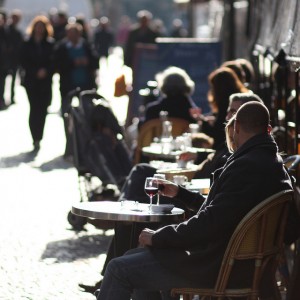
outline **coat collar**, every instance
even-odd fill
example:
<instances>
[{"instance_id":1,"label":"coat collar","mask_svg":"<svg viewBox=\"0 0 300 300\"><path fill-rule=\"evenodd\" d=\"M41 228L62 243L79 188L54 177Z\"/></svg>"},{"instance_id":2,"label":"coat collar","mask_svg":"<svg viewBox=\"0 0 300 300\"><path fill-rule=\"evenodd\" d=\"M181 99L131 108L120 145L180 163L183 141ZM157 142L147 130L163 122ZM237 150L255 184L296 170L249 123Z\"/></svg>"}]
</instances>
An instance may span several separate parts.
<instances>
[{"instance_id":1,"label":"coat collar","mask_svg":"<svg viewBox=\"0 0 300 300\"><path fill-rule=\"evenodd\" d=\"M262 134L256 135L243 144L241 147L230 156L228 158L224 166L216 170L211 174L212 178L211 178L213 183L215 181L214 180L220 176L220 175L226 168L230 163L239 157L250 151L252 148L261 147L266 147L275 152L276 153L278 152L278 148L276 143L272 135L265 133L267 134Z\"/></svg>"},{"instance_id":2,"label":"coat collar","mask_svg":"<svg viewBox=\"0 0 300 300\"><path fill-rule=\"evenodd\" d=\"M237 158L247 152L253 148L256 148L257 146L264 147L268 147L271 151L271 149L276 153L278 152L278 148L273 136L267 133L262 133L264 134L259 134L254 136L247 141L236 151L229 157L226 163L227 164L233 160Z\"/></svg>"}]
</instances>

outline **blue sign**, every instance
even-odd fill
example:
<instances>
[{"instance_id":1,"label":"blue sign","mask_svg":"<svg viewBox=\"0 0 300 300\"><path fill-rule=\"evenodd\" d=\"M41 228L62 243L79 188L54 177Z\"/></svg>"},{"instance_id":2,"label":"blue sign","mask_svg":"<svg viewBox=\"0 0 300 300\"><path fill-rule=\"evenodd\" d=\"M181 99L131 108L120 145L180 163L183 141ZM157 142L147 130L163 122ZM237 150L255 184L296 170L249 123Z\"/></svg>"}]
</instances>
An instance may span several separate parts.
<instances>
[{"instance_id":1,"label":"blue sign","mask_svg":"<svg viewBox=\"0 0 300 300\"><path fill-rule=\"evenodd\" d=\"M184 69L189 75L195 83L195 91L192 97L196 104L202 108L203 112L207 112L210 110L207 99L207 93L209 89L208 80L208 75L215 69L220 66L222 57L222 49L221 42L217 41L195 41L195 39L185 39L179 42L179 39L163 38L159 38L157 45L139 45L136 50L133 71L133 90L130 98L128 110L128 117L138 116L139 106L143 104L143 100L138 91L145 88L148 80L155 80L155 75L170 66L175 66Z\"/></svg>"}]
</instances>

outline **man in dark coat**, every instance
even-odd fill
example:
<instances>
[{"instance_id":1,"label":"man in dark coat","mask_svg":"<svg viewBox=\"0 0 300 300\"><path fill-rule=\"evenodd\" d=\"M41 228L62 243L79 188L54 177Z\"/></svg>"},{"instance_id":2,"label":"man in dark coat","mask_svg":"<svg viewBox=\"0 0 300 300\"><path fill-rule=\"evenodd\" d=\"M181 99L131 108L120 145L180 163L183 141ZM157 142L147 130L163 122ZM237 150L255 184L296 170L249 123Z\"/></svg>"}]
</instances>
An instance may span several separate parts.
<instances>
[{"instance_id":1,"label":"man in dark coat","mask_svg":"<svg viewBox=\"0 0 300 300\"><path fill-rule=\"evenodd\" d=\"M7 19L7 15L5 11L1 9L0 10L0 110L3 110L7 108L4 97L5 87L5 81L8 71L7 57L8 45L8 37L6 23Z\"/></svg>"},{"instance_id":2,"label":"man in dark coat","mask_svg":"<svg viewBox=\"0 0 300 300\"><path fill-rule=\"evenodd\" d=\"M14 10L11 14L10 18L10 22L7 28L8 40L9 45L7 57L9 66L9 70L8 70L12 77L10 91L11 89L10 100L10 104L15 104L15 84L17 72L20 66L20 61L21 51L23 40L23 35L22 30L18 29L18 25L20 21L22 16L20 10Z\"/></svg>"},{"instance_id":3,"label":"man in dark coat","mask_svg":"<svg viewBox=\"0 0 300 300\"><path fill-rule=\"evenodd\" d=\"M114 34L112 30L110 29L109 24L109 19L106 17L101 17L99 22L99 26L95 32L94 37L94 43L98 56L99 59L103 57L107 59L109 54L109 48L113 46L114 42Z\"/></svg>"},{"instance_id":4,"label":"man in dark coat","mask_svg":"<svg viewBox=\"0 0 300 300\"><path fill-rule=\"evenodd\" d=\"M137 299L146 299L157 291L168 291L175 287L210 287L214 285L227 244L234 230L243 217L253 208L269 196L286 189L293 189L289 176L285 170L274 139L269 133L269 113L265 105L255 102L250 102L241 106L235 117L233 140L237 150L229 158L223 167L215 171L213 183L209 194L196 215L184 222L176 225L169 225L155 231L145 228L138 239L143 248L139 248L129 251L126 255L112 260L107 267L98 297L100 300L129 299L134 291ZM162 189L162 194L171 197L179 197L192 206L197 202L201 203L203 199L200 194L197 199L194 194L174 184L167 182ZM158 296L150 299L162 299Z\"/></svg>"},{"instance_id":5,"label":"man in dark coat","mask_svg":"<svg viewBox=\"0 0 300 300\"><path fill-rule=\"evenodd\" d=\"M152 14L146 10L142 10L137 13L139 23L137 24L130 30L124 51L124 64L131 68L133 67L135 51L135 47L138 43L147 44L151 44L155 43L155 40L159 35L151 28L150 23L152 19Z\"/></svg>"}]
</instances>

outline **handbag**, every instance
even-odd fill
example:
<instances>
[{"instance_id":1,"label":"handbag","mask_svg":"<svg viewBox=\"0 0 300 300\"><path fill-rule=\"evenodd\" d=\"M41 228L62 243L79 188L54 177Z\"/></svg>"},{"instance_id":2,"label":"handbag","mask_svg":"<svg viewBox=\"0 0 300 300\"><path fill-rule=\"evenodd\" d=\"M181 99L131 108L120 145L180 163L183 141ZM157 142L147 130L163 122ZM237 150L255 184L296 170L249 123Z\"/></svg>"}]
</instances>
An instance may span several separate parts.
<instances>
[{"instance_id":1,"label":"handbag","mask_svg":"<svg viewBox=\"0 0 300 300\"><path fill-rule=\"evenodd\" d=\"M120 97L126 95L127 95L127 90L125 78L125 76L123 73L118 77L116 78L115 83L115 87L114 96L116 97Z\"/></svg>"}]
</instances>

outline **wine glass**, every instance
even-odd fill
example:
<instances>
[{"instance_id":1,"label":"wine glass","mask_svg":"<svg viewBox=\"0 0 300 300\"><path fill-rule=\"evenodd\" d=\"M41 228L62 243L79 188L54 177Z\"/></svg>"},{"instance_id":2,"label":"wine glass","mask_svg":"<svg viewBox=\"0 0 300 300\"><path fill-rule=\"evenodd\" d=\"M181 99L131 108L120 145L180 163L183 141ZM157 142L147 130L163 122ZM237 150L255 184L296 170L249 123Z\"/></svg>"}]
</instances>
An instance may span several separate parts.
<instances>
[{"instance_id":1,"label":"wine glass","mask_svg":"<svg viewBox=\"0 0 300 300\"><path fill-rule=\"evenodd\" d=\"M158 192L158 183L156 178L152 177L147 177L145 181L145 187L144 185L145 193L149 196L150 200L149 211L150 213L152 210L152 202L153 196L155 196Z\"/></svg>"},{"instance_id":2,"label":"wine glass","mask_svg":"<svg viewBox=\"0 0 300 300\"><path fill-rule=\"evenodd\" d=\"M158 173L160 174L156 173L158 174L154 174L153 177L158 179L162 179L165 180L166 178L165 174ZM160 203L160 196L158 192L157 197L157 205L161 204Z\"/></svg>"}]
</instances>

